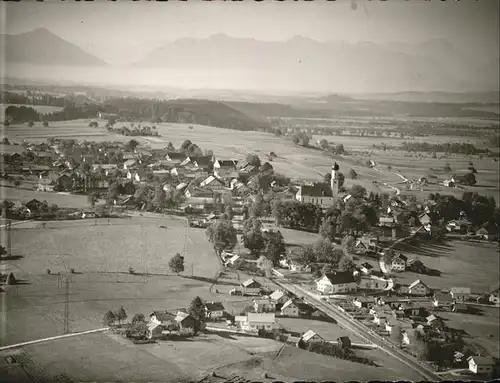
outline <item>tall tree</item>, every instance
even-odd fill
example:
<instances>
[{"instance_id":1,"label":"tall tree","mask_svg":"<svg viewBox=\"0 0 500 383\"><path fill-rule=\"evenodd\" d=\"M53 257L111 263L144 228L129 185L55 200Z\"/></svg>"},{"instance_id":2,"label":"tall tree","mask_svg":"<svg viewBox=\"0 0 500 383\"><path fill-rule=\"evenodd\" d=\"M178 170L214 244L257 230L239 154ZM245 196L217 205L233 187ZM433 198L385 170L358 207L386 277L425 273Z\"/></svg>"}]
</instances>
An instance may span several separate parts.
<instances>
[{"instance_id":1,"label":"tall tree","mask_svg":"<svg viewBox=\"0 0 500 383\"><path fill-rule=\"evenodd\" d=\"M179 273L183 272L185 268L184 261L184 257L182 256L178 253L176 253L173 258L169 261L169 266L170 270L178 275L179 275Z\"/></svg>"},{"instance_id":2,"label":"tall tree","mask_svg":"<svg viewBox=\"0 0 500 383\"><path fill-rule=\"evenodd\" d=\"M111 311L109 311L105 313L103 319L103 324L109 326L111 326L116 320L115 314Z\"/></svg>"},{"instance_id":3,"label":"tall tree","mask_svg":"<svg viewBox=\"0 0 500 383\"><path fill-rule=\"evenodd\" d=\"M332 242L336 241L335 240L337 223L335 218L330 216L324 219L323 220L321 225L319 229L319 234L324 238L329 240Z\"/></svg>"},{"instance_id":4,"label":"tall tree","mask_svg":"<svg viewBox=\"0 0 500 383\"><path fill-rule=\"evenodd\" d=\"M215 249L218 253L225 249L233 249L237 242L237 232L231 222L227 220L217 220L210 225L206 230L206 234L209 240L213 245Z\"/></svg>"},{"instance_id":5,"label":"tall tree","mask_svg":"<svg viewBox=\"0 0 500 383\"><path fill-rule=\"evenodd\" d=\"M246 158L246 161L250 164L256 167L260 167L261 163L260 158L255 154L249 153Z\"/></svg>"},{"instance_id":6,"label":"tall tree","mask_svg":"<svg viewBox=\"0 0 500 383\"><path fill-rule=\"evenodd\" d=\"M127 318L127 314L123 306L120 306L120 307L115 314L115 318L119 321L119 324Z\"/></svg>"},{"instance_id":7,"label":"tall tree","mask_svg":"<svg viewBox=\"0 0 500 383\"><path fill-rule=\"evenodd\" d=\"M196 296L191 302L189 307L188 312L192 317L198 320L203 320L205 317L205 305L202 299L198 296Z\"/></svg>"},{"instance_id":8,"label":"tall tree","mask_svg":"<svg viewBox=\"0 0 500 383\"><path fill-rule=\"evenodd\" d=\"M340 260L338 268L341 271L348 271L353 272L355 269L355 265L354 263L349 257L343 256Z\"/></svg>"},{"instance_id":9,"label":"tall tree","mask_svg":"<svg viewBox=\"0 0 500 383\"><path fill-rule=\"evenodd\" d=\"M264 251L267 257L274 265L278 265L280 259L283 254L285 254L286 250L285 244L283 236L280 231L273 232L275 231L270 230L270 231L264 233L264 242L265 244Z\"/></svg>"}]
</instances>

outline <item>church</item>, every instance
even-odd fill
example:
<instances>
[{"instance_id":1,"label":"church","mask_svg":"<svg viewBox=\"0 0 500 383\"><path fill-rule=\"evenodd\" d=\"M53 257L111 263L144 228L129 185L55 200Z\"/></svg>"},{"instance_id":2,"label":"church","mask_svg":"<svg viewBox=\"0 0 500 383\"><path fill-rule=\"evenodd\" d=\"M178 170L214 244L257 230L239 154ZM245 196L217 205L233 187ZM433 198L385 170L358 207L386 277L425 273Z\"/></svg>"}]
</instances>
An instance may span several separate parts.
<instances>
[{"instance_id":1,"label":"church","mask_svg":"<svg viewBox=\"0 0 500 383\"><path fill-rule=\"evenodd\" d=\"M304 185L299 187L299 190L296 195L296 199L300 202L305 203L311 203L318 206L326 208L333 206L334 202L339 198L340 187L341 187L339 176L339 167L336 162L332 167L331 174L331 180L330 184L326 183L316 183L309 185Z\"/></svg>"}]
</instances>

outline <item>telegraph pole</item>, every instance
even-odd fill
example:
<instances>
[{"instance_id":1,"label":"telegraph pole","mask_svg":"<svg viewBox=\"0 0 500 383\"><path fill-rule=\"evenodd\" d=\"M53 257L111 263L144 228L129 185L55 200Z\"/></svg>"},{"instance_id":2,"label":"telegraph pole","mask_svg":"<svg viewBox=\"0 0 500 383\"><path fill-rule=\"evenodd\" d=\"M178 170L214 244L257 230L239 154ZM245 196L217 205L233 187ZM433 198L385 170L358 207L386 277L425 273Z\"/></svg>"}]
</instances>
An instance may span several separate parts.
<instances>
[{"instance_id":1,"label":"telegraph pole","mask_svg":"<svg viewBox=\"0 0 500 383\"><path fill-rule=\"evenodd\" d=\"M12 256L12 250L11 231L11 224L12 222L9 218L7 225L7 247L6 252L7 250L7 256L10 257Z\"/></svg>"},{"instance_id":2,"label":"telegraph pole","mask_svg":"<svg viewBox=\"0 0 500 383\"><path fill-rule=\"evenodd\" d=\"M64 316L64 334L66 334L70 333L69 322L69 280L68 275L65 275L65 295Z\"/></svg>"}]
</instances>

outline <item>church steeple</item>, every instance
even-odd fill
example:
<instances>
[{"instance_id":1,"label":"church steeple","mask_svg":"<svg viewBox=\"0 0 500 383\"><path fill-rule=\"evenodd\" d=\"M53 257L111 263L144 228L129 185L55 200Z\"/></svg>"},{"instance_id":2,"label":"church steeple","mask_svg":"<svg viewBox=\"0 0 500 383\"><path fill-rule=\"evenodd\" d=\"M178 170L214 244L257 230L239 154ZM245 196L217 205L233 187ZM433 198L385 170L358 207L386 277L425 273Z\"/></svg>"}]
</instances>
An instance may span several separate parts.
<instances>
[{"instance_id":1,"label":"church steeple","mask_svg":"<svg viewBox=\"0 0 500 383\"><path fill-rule=\"evenodd\" d=\"M339 171L339 165L335 162L333 166L332 165L331 178L331 186L332 194L333 196L337 196L339 192L339 175L338 177Z\"/></svg>"}]
</instances>

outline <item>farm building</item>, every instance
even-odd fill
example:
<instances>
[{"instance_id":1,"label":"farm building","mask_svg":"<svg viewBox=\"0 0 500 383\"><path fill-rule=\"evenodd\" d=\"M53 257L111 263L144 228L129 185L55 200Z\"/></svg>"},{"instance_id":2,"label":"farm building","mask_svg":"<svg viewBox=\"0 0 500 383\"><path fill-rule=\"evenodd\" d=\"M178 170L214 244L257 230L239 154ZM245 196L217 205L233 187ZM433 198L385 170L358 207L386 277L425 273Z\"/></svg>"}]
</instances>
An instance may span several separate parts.
<instances>
[{"instance_id":1,"label":"farm building","mask_svg":"<svg viewBox=\"0 0 500 383\"><path fill-rule=\"evenodd\" d=\"M262 313L275 312L276 310L276 302L271 299L256 299L254 300L253 301L253 307L256 313Z\"/></svg>"},{"instance_id":2,"label":"farm building","mask_svg":"<svg viewBox=\"0 0 500 383\"><path fill-rule=\"evenodd\" d=\"M469 370L475 374L488 375L493 372L493 368L495 364L494 360L490 357L471 356L467 359L469 367Z\"/></svg>"},{"instance_id":3,"label":"farm building","mask_svg":"<svg viewBox=\"0 0 500 383\"><path fill-rule=\"evenodd\" d=\"M453 299L451 295L449 293L441 291L436 291L438 292L435 292L432 298L433 305L436 307L443 308L450 308L453 304Z\"/></svg>"},{"instance_id":4,"label":"farm building","mask_svg":"<svg viewBox=\"0 0 500 383\"><path fill-rule=\"evenodd\" d=\"M277 303L275 304L283 304L289 300L289 298L285 292L281 290L276 290L268 297Z\"/></svg>"},{"instance_id":5,"label":"farm building","mask_svg":"<svg viewBox=\"0 0 500 383\"><path fill-rule=\"evenodd\" d=\"M282 316L295 317L299 316L299 309L298 305L296 305L292 299L289 299L281 308L281 314Z\"/></svg>"},{"instance_id":6,"label":"farm building","mask_svg":"<svg viewBox=\"0 0 500 383\"><path fill-rule=\"evenodd\" d=\"M316 281L317 289L321 294L335 294L342 293L350 291L355 291L357 287L356 281L352 273L352 272L347 271L345 272L335 272L326 274L318 280Z\"/></svg>"},{"instance_id":7,"label":"farm building","mask_svg":"<svg viewBox=\"0 0 500 383\"><path fill-rule=\"evenodd\" d=\"M251 279L248 280L242 283L240 287L241 287L245 295L259 295L261 290L261 284L258 282L251 278Z\"/></svg>"},{"instance_id":8,"label":"farm building","mask_svg":"<svg viewBox=\"0 0 500 383\"><path fill-rule=\"evenodd\" d=\"M220 179L214 176L210 176L200 183L200 187L214 191L222 190L225 189L225 185L223 181Z\"/></svg>"},{"instance_id":9,"label":"farm building","mask_svg":"<svg viewBox=\"0 0 500 383\"><path fill-rule=\"evenodd\" d=\"M391 270L397 272L404 272L406 269L407 257L400 253L394 257L391 262Z\"/></svg>"},{"instance_id":10,"label":"farm building","mask_svg":"<svg viewBox=\"0 0 500 383\"><path fill-rule=\"evenodd\" d=\"M342 348L350 348L352 344L351 339L347 336L344 336L337 338L337 344Z\"/></svg>"},{"instance_id":11,"label":"farm building","mask_svg":"<svg viewBox=\"0 0 500 383\"><path fill-rule=\"evenodd\" d=\"M471 293L471 289L468 287L452 287L450 290L450 294L454 301L464 301L468 299L470 297Z\"/></svg>"},{"instance_id":12,"label":"farm building","mask_svg":"<svg viewBox=\"0 0 500 383\"><path fill-rule=\"evenodd\" d=\"M360 269L363 274L367 275L371 274L372 270L373 270L373 266L367 262L365 262L360 265Z\"/></svg>"},{"instance_id":13,"label":"farm building","mask_svg":"<svg viewBox=\"0 0 500 383\"><path fill-rule=\"evenodd\" d=\"M212 319L216 319L223 318L224 316L225 309L222 303L220 302L206 302L205 305L205 316L208 318Z\"/></svg>"},{"instance_id":14,"label":"farm building","mask_svg":"<svg viewBox=\"0 0 500 383\"><path fill-rule=\"evenodd\" d=\"M431 289L424 283L419 279L418 279L412 283L408 288L408 293L412 295L426 296L427 295L431 293Z\"/></svg>"},{"instance_id":15,"label":"farm building","mask_svg":"<svg viewBox=\"0 0 500 383\"><path fill-rule=\"evenodd\" d=\"M312 330L309 330L303 334L300 338L300 341L304 343L304 344L313 343L323 343L325 340L320 336Z\"/></svg>"},{"instance_id":16,"label":"farm building","mask_svg":"<svg viewBox=\"0 0 500 383\"><path fill-rule=\"evenodd\" d=\"M174 165L178 165L183 162L186 158L186 155L183 153L179 153L171 152L166 154L165 158L168 163Z\"/></svg>"},{"instance_id":17,"label":"farm building","mask_svg":"<svg viewBox=\"0 0 500 383\"><path fill-rule=\"evenodd\" d=\"M369 308L374 305L374 301L372 298L366 297L355 297L353 300L353 305L359 308Z\"/></svg>"},{"instance_id":18,"label":"farm building","mask_svg":"<svg viewBox=\"0 0 500 383\"><path fill-rule=\"evenodd\" d=\"M247 313L247 316L236 316L235 321L243 330L252 331L264 330L269 331L276 327L275 313Z\"/></svg>"}]
</instances>

